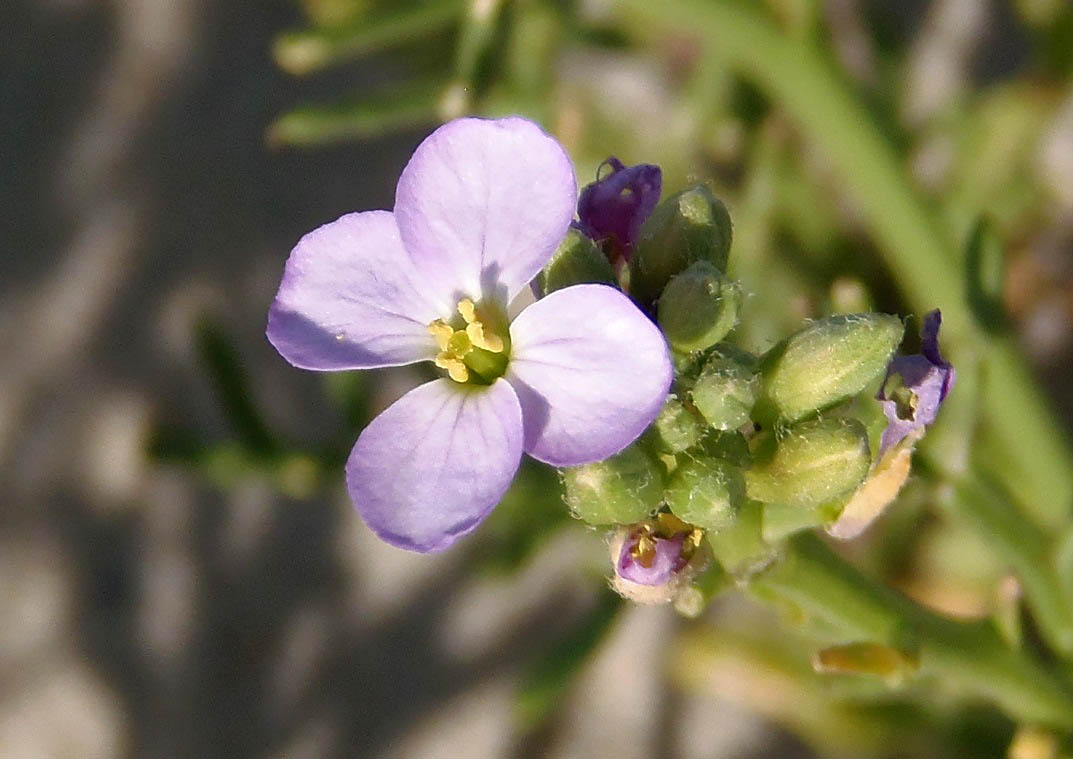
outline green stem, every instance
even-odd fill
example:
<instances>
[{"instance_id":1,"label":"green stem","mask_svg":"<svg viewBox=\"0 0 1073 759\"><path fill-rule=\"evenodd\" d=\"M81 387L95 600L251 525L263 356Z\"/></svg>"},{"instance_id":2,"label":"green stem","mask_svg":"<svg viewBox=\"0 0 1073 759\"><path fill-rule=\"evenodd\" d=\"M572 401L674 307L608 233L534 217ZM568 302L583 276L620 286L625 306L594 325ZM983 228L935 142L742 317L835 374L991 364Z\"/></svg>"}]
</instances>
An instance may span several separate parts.
<instances>
[{"instance_id":1,"label":"green stem","mask_svg":"<svg viewBox=\"0 0 1073 759\"><path fill-rule=\"evenodd\" d=\"M1063 729L1073 729L1073 692L1058 677L1022 651L1010 650L989 620L957 621L946 619L862 575L812 534L802 534L788 542L784 558L752 581L766 595L780 597L843 632L846 642L874 642L901 648L911 644L919 653L921 672L935 676L966 694L990 699L1019 721Z\"/></svg>"},{"instance_id":2,"label":"green stem","mask_svg":"<svg viewBox=\"0 0 1073 759\"><path fill-rule=\"evenodd\" d=\"M957 484L952 498L946 503L954 518L967 522L980 534L987 536L999 559L1010 567L1019 578L1028 603L1044 637L1060 653L1068 658L1073 657L1073 601L1064 585L1059 582L1056 570L1054 545L1045 532L1032 524L993 488L973 479L964 479Z\"/></svg>"},{"instance_id":3,"label":"green stem","mask_svg":"<svg viewBox=\"0 0 1073 759\"><path fill-rule=\"evenodd\" d=\"M626 26L642 38L668 31L685 29L703 39L711 53L723 60L726 66L751 80L789 113L805 136L823 151L856 204L911 306L921 312L941 305L944 317L944 341L967 351L984 341L975 327L953 243L942 234L911 185L895 151L829 60L810 41L788 38L755 7L724 0L678 0L672 3L654 3L649 0L616 0ZM986 354L988 374L983 401L992 434L1001 442L1009 463L1007 486L1014 486L1020 500L1043 525L1052 527L1069 523L1073 495L1073 453L1028 372L1023 358L1008 340L989 341Z\"/></svg>"}]
</instances>

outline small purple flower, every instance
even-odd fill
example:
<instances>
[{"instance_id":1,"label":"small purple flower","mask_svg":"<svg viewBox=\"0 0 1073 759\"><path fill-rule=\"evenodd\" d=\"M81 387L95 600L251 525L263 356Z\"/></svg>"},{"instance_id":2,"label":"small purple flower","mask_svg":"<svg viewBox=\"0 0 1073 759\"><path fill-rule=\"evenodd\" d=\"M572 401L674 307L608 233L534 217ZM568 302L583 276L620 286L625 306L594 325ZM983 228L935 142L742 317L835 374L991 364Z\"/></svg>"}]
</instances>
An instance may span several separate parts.
<instances>
[{"instance_id":1,"label":"small purple flower","mask_svg":"<svg viewBox=\"0 0 1073 759\"><path fill-rule=\"evenodd\" d=\"M612 172L583 188L577 205L580 230L594 241L608 243L612 263L628 262L642 225L658 203L661 192L661 170L657 165L643 164L627 167L612 155L600 167L610 166Z\"/></svg>"},{"instance_id":2,"label":"small purple flower","mask_svg":"<svg viewBox=\"0 0 1073 759\"><path fill-rule=\"evenodd\" d=\"M658 414L672 377L668 351L660 333L621 292L604 285L580 285L559 290L531 305L508 324L506 305L549 260L572 221L576 189L572 166L562 147L534 124L519 117L499 120L459 119L440 127L416 149L398 182L394 211L351 213L304 236L292 252L268 320L267 338L293 366L315 370L365 369L432 361L448 375L413 389L378 416L360 435L346 466L348 490L360 515L381 538L397 546L420 552L442 550L476 527L502 498L517 470L522 452L554 466L572 466L606 458L632 442Z\"/></svg>"},{"instance_id":3,"label":"small purple flower","mask_svg":"<svg viewBox=\"0 0 1073 759\"><path fill-rule=\"evenodd\" d=\"M882 404L888 423L881 437L880 455L910 435L919 437L927 426L934 422L942 403L955 382L956 373L953 367L943 359L939 351L938 334L941 323L941 311L934 310L925 315L921 331L922 354L894 357L888 368L886 378L877 395Z\"/></svg>"},{"instance_id":4,"label":"small purple flower","mask_svg":"<svg viewBox=\"0 0 1073 759\"><path fill-rule=\"evenodd\" d=\"M611 541L610 548L614 569L611 586L626 598L641 603L664 603L674 600L691 582L698 572L707 562L707 555L700 551L704 532L667 513L661 513L634 526L620 528Z\"/></svg>"}]
</instances>

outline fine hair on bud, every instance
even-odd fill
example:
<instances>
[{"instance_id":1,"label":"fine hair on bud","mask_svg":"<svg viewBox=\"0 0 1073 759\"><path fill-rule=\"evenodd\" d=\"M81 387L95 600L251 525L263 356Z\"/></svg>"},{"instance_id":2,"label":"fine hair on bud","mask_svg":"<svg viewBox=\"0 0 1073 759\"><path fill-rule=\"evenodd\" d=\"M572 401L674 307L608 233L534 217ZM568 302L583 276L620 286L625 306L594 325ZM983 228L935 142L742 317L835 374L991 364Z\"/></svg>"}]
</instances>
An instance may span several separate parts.
<instances>
[{"instance_id":1,"label":"fine hair on bud","mask_svg":"<svg viewBox=\"0 0 1073 759\"><path fill-rule=\"evenodd\" d=\"M658 205L642 227L630 268L630 291L638 302L646 304L656 301L671 278L696 261L708 261L720 272L725 272L732 240L732 227L729 214L724 204L704 185L698 185L673 195Z\"/></svg>"},{"instance_id":2,"label":"fine hair on bud","mask_svg":"<svg viewBox=\"0 0 1073 759\"><path fill-rule=\"evenodd\" d=\"M605 460L561 470L565 501L573 515L591 525L598 526L637 522L645 518L658 508L663 498L663 466L638 442Z\"/></svg>"},{"instance_id":3,"label":"fine hair on bud","mask_svg":"<svg viewBox=\"0 0 1073 759\"><path fill-rule=\"evenodd\" d=\"M736 326L742 299L740 284L724 275L708 260L695 262L671 279L661 294L658 305L658 323L673 348L683 352L703 350L722 340Z\"/></svg>"},{"instance_id":4,"label":"fine hair on bud","mask_svg":"<svg viewBox=\"0 0 1073 759\"><path fill-rule=\"evenodd\" d=\"M866 476L871 462L866 429L858 420L845 418L827 418L810 420L760 434L752 441L753 465L745 472L746 490L749 498L765 503L775 503L803 509L811 509L847 496L857 489Z\"/></svg>"},{"instance_id":5,"label":"fine hair on bud","mask_svg":"<svg viewBox=\"0 0 1073 759\"><path fill-rule=\"evenodd\" d=\"M902 339L904 326L898 317L882 314L833 315L818 320L776 345L761 358L760 371L762 380L760 393L753 416L760 423L793 422L841 402L859 393L884 373L892 355Z\"/></svg>"}]
</instances>

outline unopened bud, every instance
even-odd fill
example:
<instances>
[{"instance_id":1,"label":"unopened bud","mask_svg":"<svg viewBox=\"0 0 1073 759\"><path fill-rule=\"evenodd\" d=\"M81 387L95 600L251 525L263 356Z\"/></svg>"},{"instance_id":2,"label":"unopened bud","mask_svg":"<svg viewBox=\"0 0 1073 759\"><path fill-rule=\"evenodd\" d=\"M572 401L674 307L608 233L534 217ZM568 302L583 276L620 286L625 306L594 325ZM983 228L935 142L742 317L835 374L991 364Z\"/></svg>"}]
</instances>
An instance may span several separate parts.
<instances>
[{"instance_id":1,"label":"unopened bud","mask_svg":"<svg viewBox=\"0 0 1073 759\"><path fill-rule=\"evenodd\" d=\"M745 483L741 470L729 463L718 459L701 458L688 460L678 465L669 477L665 493L666 502L672 513L684 521L715 532L725 529L733 523L736 513L745 499Z\"/></svg>"},{"instance_id":2,"label":"unopened bud","mask_svg":"<svg viewBox=\"0 0 1073 759\"><path fill-rule=\"evenodd\" d=\"M562 470L561 474L564 485L566 503L575 516L592 525L632 523L644 519L658 507L663 497L663 483L662 466L638 443L605 460Z\"/></svg>"},{"instance_id":3,"label":"unopened bud","mask_svg":"<svg viewBox=\"0 0 1073 759\"><path fill-rule=\"evenodd\" d=\"M720 345L711 353L694 383L690 395L692 403L713 429L728 430L736 429L749 421L760 385L760 380L754 369L755 360L752 356L729 345Z\"/></svg>"},{"instance_id":4,"label":"unopened bud","mask_svg":"<svg viewBox=\"0 0 1073 759\"><path fill-rule=\"evenodd\" d=\"M754 464L745 474L747 496L758 501L808 509L818 507L849 495L860 485L869 469L870 455L866 430L858 420L833 418L802 422L780 431L778 435L768 433L758 436L753 450Z\"/></svg>"},{"instance_id":5,"label":"unopened bud","mask_svg":"<svg viewBox=\"0 0 1073 759\"><path fill-rule=\"evenodd\" d=\"M729 214L724 204L703 184L673 195L658 206L642 227L631 263L630 291L641 304L654 302L672 277L697 261L708 261L721 272L725 272L732 238L732 228Z\"/></svg>"},{"instance_id":6,"label":"unopened bud","mask_svg":"<svg viewBox=\"0 0 1073 759\"><path fill-rule=\"evenodd\" d=\"M744 469L752 465L752 455L749 449L749 445L744 435L735 430L733 431L714 431L709 433L702 446L705 455L723 460L737 467Z\"/></svg>"},{"instance_id":7,"label":"unopened bud","mask_svg":"<svg viewBox=\"0 0 1073 759\"><path fill-rule=\"evenodd\" d=\"M566 236L547 264L534 281L534 288L539 296L576 284L594 283L615 285L616 281L610 263L592 240L576 228L569 228Z\"/></svg>"},{"instance_id":8,"label":"unopened bud","mask_svg":"<svg viewBox=\"0 0 1073 759\"><path fill-rule=\"evenodd\" d=\"M778 420L792 422L845 400L862 391L868 384L882 375L903 334L903 323L895 316L872 313L830 316L815 322L773 347L761 360L762 389L754 414L756 420L767 424Z\"/></svg>"},{"instance_id":9,"label":"unopened bud","mask_svg":"<svg viewBox=\"0 0 1073 759\"><path fill-rule=\"evenodd\" d=\"M736 326L742 297L738 283L726 277L709 261L697 261L671 279L660 297L658 307L658 321L671 346L680 351L695 351L707 348L720 341Z\"/></svg>"},{"instance_id":10,"label":"unopened bud","mask_svg":"<svg viewBox=\"0 0 1073 759\"><path fill-rule=\"evenodd\" d=\"M674 395L669 395L660 413L652 425L651 432L659 448L668 453L677 453L685 450L699 442L705 431L703 422Z\"/></svg>"}]
</instances>

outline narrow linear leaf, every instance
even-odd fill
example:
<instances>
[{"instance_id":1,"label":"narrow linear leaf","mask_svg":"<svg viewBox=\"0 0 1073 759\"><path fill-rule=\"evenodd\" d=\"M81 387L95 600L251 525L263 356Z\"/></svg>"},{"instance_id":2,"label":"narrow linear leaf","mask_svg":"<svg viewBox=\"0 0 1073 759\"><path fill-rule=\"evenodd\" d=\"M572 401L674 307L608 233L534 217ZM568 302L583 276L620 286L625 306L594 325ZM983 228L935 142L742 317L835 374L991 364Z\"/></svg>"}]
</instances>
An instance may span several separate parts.
<instances>
[{"instance_id":1,"label":"narrow linear leaf","mask_svg":"<svg viewBox=\"0 0 1073 759\"><path fill-rule=\"evenodd\" d=\"M442 83L417 85L353 102L343 102L332 105L300 107L281 116L268 130L267 141L275 146L311 146L351 139L368 139L404 129L432 124L438 121L437 106Z\"/></svg>"},{"instance_id":2,"label":"narrow linear leaf","mask_svg":"<svg viewBox=\"0 0 1073 759\"><path fill-rule=\"evenodd\" d=\"M276 39L273 52L278 65L289 73L297 75L308 74L332 65L420 39L441 30L455 22L463 9L463 0L439 0L421 3L414 7L375 19L361 19L345 26L320 28L284 33Z\"/></svg>"}]
</instances>

